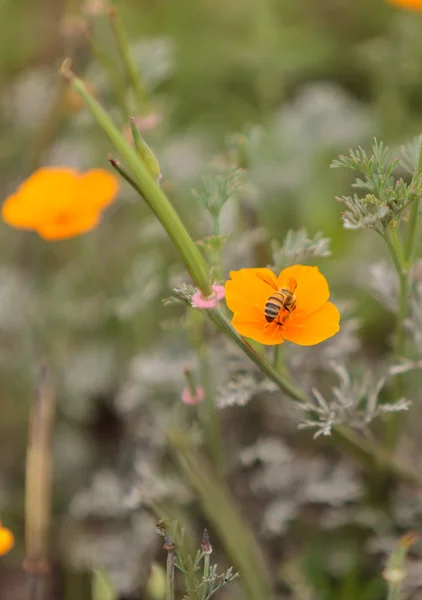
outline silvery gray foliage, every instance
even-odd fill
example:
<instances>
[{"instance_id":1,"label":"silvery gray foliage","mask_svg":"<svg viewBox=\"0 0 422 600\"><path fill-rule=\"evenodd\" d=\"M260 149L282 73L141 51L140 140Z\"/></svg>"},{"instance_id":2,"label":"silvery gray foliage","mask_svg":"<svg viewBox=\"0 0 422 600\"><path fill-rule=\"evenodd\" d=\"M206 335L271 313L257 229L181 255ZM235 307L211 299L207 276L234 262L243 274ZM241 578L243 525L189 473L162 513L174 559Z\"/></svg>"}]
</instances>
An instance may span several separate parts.
<instances>
[{"instance_id":1,"label":"silvery gray foliage","mask_svg":"<svg viewBox=\"0 0 422 600\"><path fill-rule=\"evenodd\" d=\"M126 378L115 397L115 408L123 418L130 418L138 408L149 403L159 397L163 398L167 395L172 398L179 393L185 385L183 370L187 365L196 368L196 357L190 352L183 352L180 347L169 340L166 347L159 346L148 352L136 354L130 361ZM163 378L163 370L165 370L165 378Z\"/></svg>"},{"instance_id":2,"label":"silvery gray foliage","mask_svg":"<svg viewBox=\"0 0 422 600\"><path fill-rule=\"evenodd\" d=\"M155 88L171 76L174 70L174 44L172 39L168 37L157 37L146 40L142 40L131 45L131 53L136 63L140 65L140 70L144 84L151 90Z\"/></svg>"},{"instance_id":3,"label":"silvery gray foliage","mask_svg":"<svg viewBox=\"0 0 422 600\"><path fill-rule=\"evenodd\" d=\"M397 273L387 262L382 261L369 266L369 287L375 298L388 310L394 313L396 313L398 309L398 301L399 285Z\"/></svg>"},{"instance_id":4,"label":"silvery gray foliage","mask_svg":"<svg viewBox=\"0 0 422 600\"><path fill-rule=\"evenodd\" d=\"M196 292L196 288L193 286L185 283L181 283L179 287L173 288L173 295L167 298L163 299L163 305L178 303L182 302L188 305L188 306L192 306L192 295Z\"/></svg>"},{"instance_id":5,"label":"silvery gray foliage","mask_svg":"<svg viewBox=\"0 0 422 600\"><path fill-rule=\"evenodd\" d=\"M70 513L73 518L80 520L92 516L99 518L110 518L121 517L127 514L127 509L124 505L123 501L124 495L124 485L120 477L113 471L105 469L95 474L90 485L84 489L80 490L73 499L70 506Z\"/></svg>"},{"instance_id":6,"label":"silvery gray foliage","mask_svg":"<svg viewBox=\"0 0 422 600\"><path fill-rule=\"evenodd\" d=\"M160 271L161 263L156 254L143 255L141 257L134 259L131 268L122 283L122 291L119 295L109 299L107 303L107 312L122 321L128 321L147 306L156 299L160 288Z\"/></svg>"},{"instance_id":7,"label":"silvery gray foliage","mask_svg":"<svg viewBox=\"0 0 422 600\"><path fill-rule=\"evenodd\" d=\"M225 408L233 406L244 406L250 402L255 395L264 392L278 392L279 388L273 382L268 379L263 377L260 371L231 346L225 344L225 364L226 378L224 382L217 387L216 394L216 403L219 408Z\"/></svg>"},{"instance_id":8,"label":"silvery gray foliage","mask_svg":"<svg viewBox=\"0 0 422 600\"><path fill-rule=\"evenodd\" d=\"M302 196L309 194L309 186L315 176L315 169L320 168L315 157L321 157L326 152L332 153L333 148L343 149L345 145L353 145L366 138L370 116L368 110L360 103L353 100L340 86L324 81L303 86L292 102L285 104L265 133L257 130L252 138L248 138L248 152L250 159L252 180L263 193L277 193L277 202L291 202L291 193L303 192Z\"/></svg>"},{"instance_id":9,"label":"silvery gray foliage","mask_svg":"<svg viewBox=\"0 0 422 600\"><path fill-rule=\"evenodd\" d=\"M197 200L212 216L217 217L220 213L223 206L228 201L234 196L242 184L244 173L243 169L235 168L228 169L226 168L219 168L217 173L204 176L201 190L192 190L192 194Z\"/></svg>"},{"instance_id":10,"label":"silvery gray foliage","mask_svg":"<svg viewBox=\"0 0 422 600\"><path fill-rule=\"evenodd\" d=\"M336 335L316 346L305 347L297 346L293 344L290 345L286 358L289 367L296 379L300 380L302 386L309 389L314 385L315 377L315 371L320 370L326 370L328 364L332 361L336 361L342 363L347 362L349 358L360 350L361 344L358 333L360 322L357 318L353 317L355 310L355 306L353 302L339 302L335 301L336 306L338 307L341 315L341 326L340 330Z\"/></svg>"},{"instance_id":11,"label":"silvery gray foliage","mask_svg":"<svg viewBox=\"0 0 422 600\"><path fill-rule=\"evenodd\" d=\"M338 378L338 385L332 388L331 398L327 400L319 390L314 388L312 391L313 397L308 403L301 403L300 407L306 412L316 416L303 420L299 425L299 429L315 429L314 438L324 435L330 435L334 425L346 424L362 431L375 418L384 413L408 410L411 404L409 400L402 398L393 403L380 403L379 396L386 383L388 377L402 371L393 368L388 369L384 376L374 376L372 371L364 370L355 376L351 375L345 366L333 361L329 364Z\"/></svg>"},{"instance_id":12,"label":"silvery gray foliage","mask_svg":"<svg viewBox=\"0 0 422 600\"><path fill-rule=\"evenodd\" d=\"M73 568L90 571L94 569L105 569L119 597L125 596L139 595L139 588L145 584L150 572L151 559L158 548L159 542L155 533L155 517L143 511L128 517L120 519L103 518L100 529L97 521L85 520L80 523L74 523L68 526L66 539L62 549L66 556L66 560Z\"/></svg>"},{"instance_id":13,"label":"silvery gray foliage","mask_svg":"<svg viewBox=\"0 0 422 600\"><path fill-rule=\"evenodd\" d=\"M230 235L226 244L222 258L223 266L226 273L232 270L237 270L254 264L254 253L257 246L268 242L268 232L265 228L259 227L256 228L250 228L240 233L234 233ZM224 216L228 214L228 210L224 210Z\"/></svg>"},{"instance_id":14,"label":"silvery gray foliage","mask_svg":"<svg viewBox=\"0 0 422 600\"><path fill-rule=\"evenodd\" d=\"M330 246L331 242L330 238L325 238L321 232L316 233L312 238L304 226L303 227L297 230L289 230L285 236L281 245L275 241L272 242L272 253L273 269L278 272L287 267L296 264L305 264L311 259L318 257L327 257L331 255Z\"/></svg>"},{"instance_id":15,"label":"silvery gray foliage","mask_svg":"<svg viewBox=\"0 0 422 600\"><path fill-rule=\"evenodd\" d=\"M410 203L419 199L422 194L422 174L417 171L414 172L411 181L407 184L402 178L396 179L394 174L397 167L400 163L400 158L389 159L389 149L375 140L372 150L372 154L368 155L363 148L359 147L356 151L351 150L348 156L340 156L338 160L333 161L331 168L347 168L357 172L359 176L355 180L352 187L360 192L349 196L341 196L336 199L343 203L346 209L342 215L343 225L347 229L371 228L383 235L394 220L396 220Z\"/></svg>"},{"instance_id":16,"label":"silvery gray foliage","mask_svg":"<svg viewBox=\"0 0 422 600\"><path fill-rule=\"evenodd\" d=\"M407 173L413 175L418 164L421 149L422 141L422 136L417 136L407 144L401 146L399 150L399 154L400 164Z\"/></svg>"},{"instance_id":17,"label":"silvery gray foliage","mask_svg":"<svg viewBox=\"0 0 422 600\"><path fill-rule=\"evenodd\" d=\"M334 462L320 456L305 456L296 452L278 438L268 437L259 438L256 443L246 448L239 453L238 459L243 468L250 471L248 481L255 496L266 499L262 524L263 533L271 537L286 533L290 523L299 515L301 507L310 504L325 505L334 509L343 510L344 505L358 501L364 490L354 467L345 462Z\"/></svg>"}]
</instances>

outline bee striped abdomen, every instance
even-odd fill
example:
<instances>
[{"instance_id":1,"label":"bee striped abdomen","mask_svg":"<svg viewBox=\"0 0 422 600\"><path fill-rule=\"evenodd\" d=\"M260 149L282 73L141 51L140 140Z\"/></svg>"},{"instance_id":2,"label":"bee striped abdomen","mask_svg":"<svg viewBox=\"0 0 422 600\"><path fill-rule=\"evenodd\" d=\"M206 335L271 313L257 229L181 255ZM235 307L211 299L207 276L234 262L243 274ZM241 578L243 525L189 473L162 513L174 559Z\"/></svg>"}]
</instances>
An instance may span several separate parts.
<instances>
[{"instance_id":1,"label":"bee striped abdomen","mask_svg":"<svg viewBox=\"0 0 422 600\"><path fill-rule=\"evenodd\" d=\"M284 305L285 296L279 292L276 292L270 296L267 301L265 305L264 314L267 322L270 323L274 321L279 314Z\"/></svg>"}]
</instances>

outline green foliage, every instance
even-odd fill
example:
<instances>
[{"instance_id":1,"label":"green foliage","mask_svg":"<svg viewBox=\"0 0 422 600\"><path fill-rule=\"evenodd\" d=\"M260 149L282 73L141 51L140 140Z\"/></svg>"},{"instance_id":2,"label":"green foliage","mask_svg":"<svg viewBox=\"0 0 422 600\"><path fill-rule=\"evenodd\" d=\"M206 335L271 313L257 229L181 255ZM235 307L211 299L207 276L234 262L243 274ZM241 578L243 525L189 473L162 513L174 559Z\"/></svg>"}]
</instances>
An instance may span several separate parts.
<instances>
[{"instance_id":1,"label":"green foliage","mask_svg":"<svg viewBox=\"0 0 422 600\"><path fill-rule=\"evenodd\" d=\"M115 590L107 575L104 571L94 570L92 578L92 600L117 600L117 595Z\"/></svg>"},{"instance_id":2,"label":"green foliage","mask_svg":"<svg viewBox=\"0 0 422 600\"><path fill-rule=\"evenodd\" d=\"M348 229L371 228L383 235L389 227L397 227L402 213L412 202L419 200L422 194L422 173L415 171L409 184L401 178L395 181L394 172L400 162L400 158L388 159L388 148L375 140L372 150L373 154L369 156L361 147L355 152L351 150L349 156L342 156L337 160L333 161L332 168L344 167L355 171L364 177L356 179L352 187L363 192L363 197L358 195L337 197L338 200L344 204L347 210L342 215L344 227Z\"/></svg>"},{"instance_id":3,"label":"green foliage","mask_svg":"<svg viewBox=\"0 0 422 600\"><path fill-rule=\"evenodd\" d=\"M296 264L306 264L320 257L324 258L331 255L330 246L331 240L323 236L321 232L316 233L313 237L310 237L306 228L303 227L297 230L289 230L286 234L281 245L274 241L272 243L272 253L273 269L277 272L286 267Z\"/></svg>"},{"instance_id":4,"label":"green foliage","mask_svg":"<svg viewBox=\"0 0 422 600\"><path fill-rule=\"evenodd\" d=\"M242 169L235 168L225 172L214 175L208 175L203 178L203 191L192 190L192 193L203 207L210 213L213 218L218 218L225 203L233 197L242 184L242 177L243 173Z\"/></svg>"}]
</instances>

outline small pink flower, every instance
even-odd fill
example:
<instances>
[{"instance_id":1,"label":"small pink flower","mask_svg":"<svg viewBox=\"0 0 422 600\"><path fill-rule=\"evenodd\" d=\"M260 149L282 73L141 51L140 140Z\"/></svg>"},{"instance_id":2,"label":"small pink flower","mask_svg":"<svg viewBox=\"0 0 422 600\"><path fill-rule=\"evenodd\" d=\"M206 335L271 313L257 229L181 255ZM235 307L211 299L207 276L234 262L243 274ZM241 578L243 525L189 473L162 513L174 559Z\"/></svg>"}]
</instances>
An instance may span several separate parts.
<instances>
[{"instance_id":1,"label":"small pink flower","mask_svg":"<svg viewBox=\"0 0 422 600\"><path fill-rule=\"evenodd\" d=\"M195 394L192 393L189 387L185 387L182 392L181 396L182 400L185 405L195 405L200 403L204 400L205 396L205 391L201 385L196 386Z\"/></svg>"},{"instance_id":2,"label":"small pink flower","mask_svg":"<svg viewBox=\"0 0 422 600\"><path fill-rule=\"evenodd\" d=\"M225 293L224 286L217 284L212 285L213 293L210 297L204 297L202 293L199 290L193 294L192 299L192 307L196 308L205 309L213 309L217 307L219 301L224 297Z\"/></svg>"}]
</instances>

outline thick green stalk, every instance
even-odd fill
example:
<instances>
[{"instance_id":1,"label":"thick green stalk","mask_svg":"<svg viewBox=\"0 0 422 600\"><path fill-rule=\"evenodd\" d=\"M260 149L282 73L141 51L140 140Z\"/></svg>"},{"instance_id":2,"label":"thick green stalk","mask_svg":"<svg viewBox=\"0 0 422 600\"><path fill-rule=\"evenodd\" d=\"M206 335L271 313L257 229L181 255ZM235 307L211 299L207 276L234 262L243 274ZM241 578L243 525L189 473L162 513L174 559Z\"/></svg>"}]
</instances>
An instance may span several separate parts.
<instances>
[{"instance_id":1,"label":"thick green stalk","mask_svg":"<svg viewBox=\"0 0 422 600\"><path fill-rule=\"evenodd\" d=\"M110 140L125 162L130 174L147 202L165 229L183 260L188 270L199 289L208 297L212 292L208 276L208 268L205 261L173 207L159 186L154 180L131 146L124 138L100 104L90 95L83 82L70 71L69 66L65 61L62 68L62 73L71 83L76 92L81 96L90 111L100 126L108 136Z\"/></svg>"}]
</instances>

